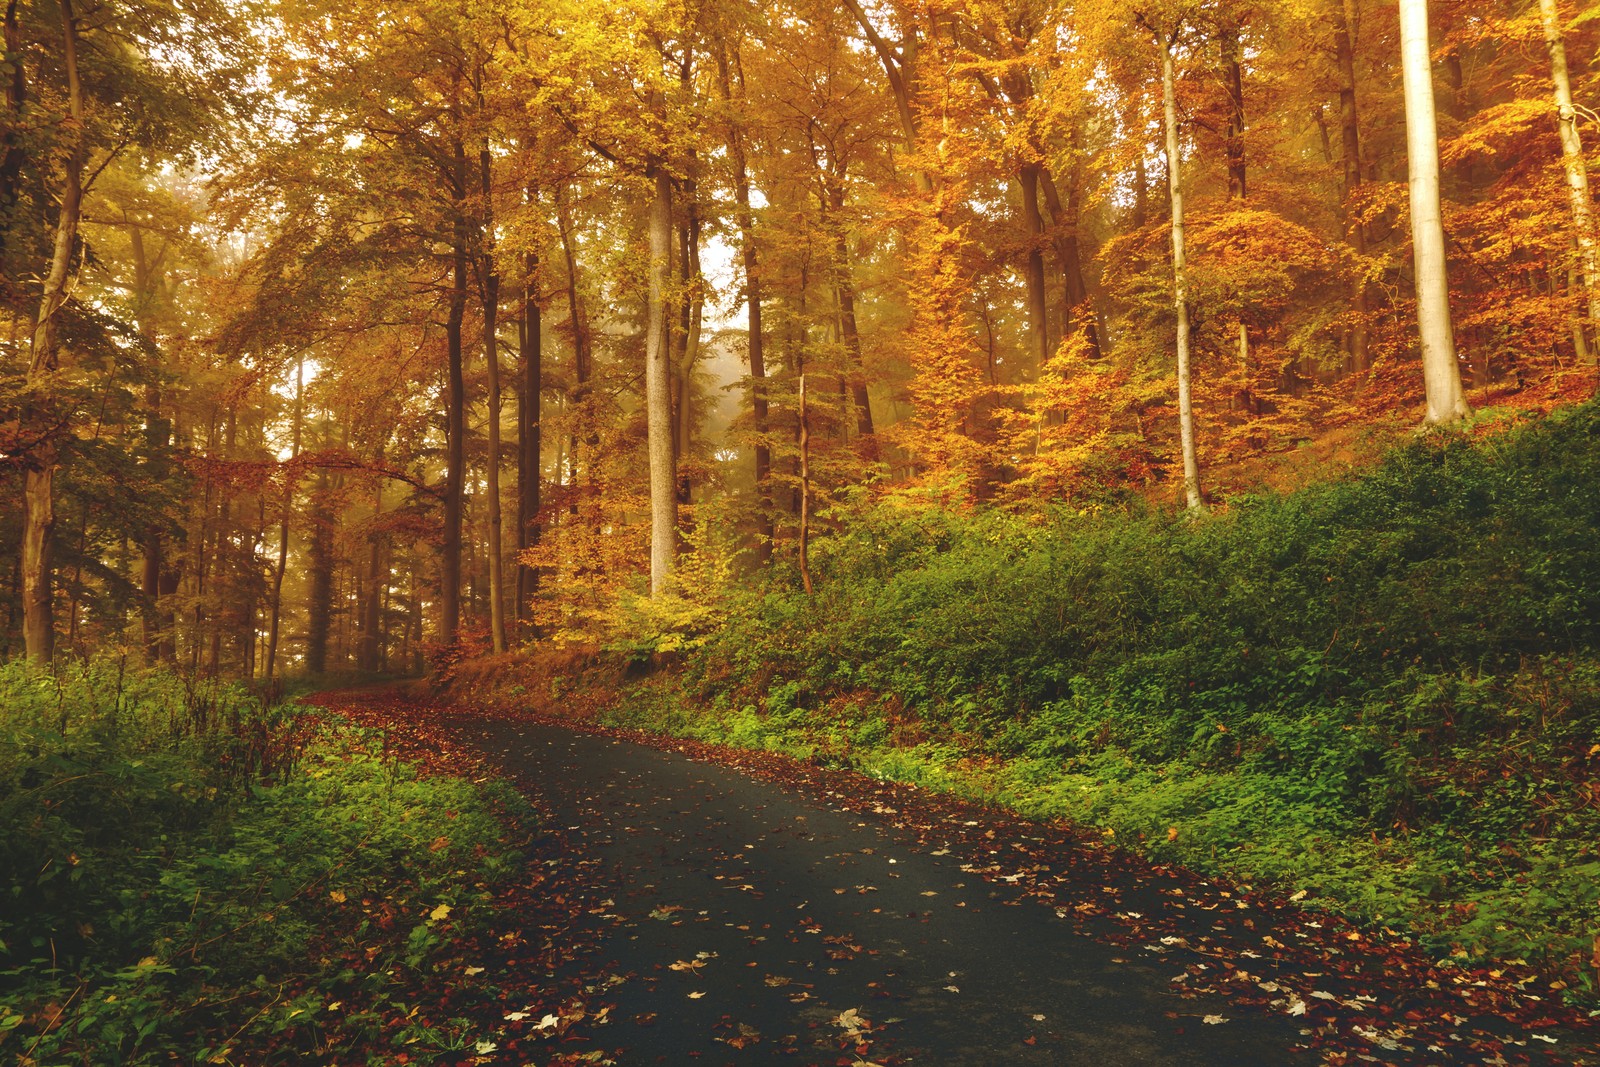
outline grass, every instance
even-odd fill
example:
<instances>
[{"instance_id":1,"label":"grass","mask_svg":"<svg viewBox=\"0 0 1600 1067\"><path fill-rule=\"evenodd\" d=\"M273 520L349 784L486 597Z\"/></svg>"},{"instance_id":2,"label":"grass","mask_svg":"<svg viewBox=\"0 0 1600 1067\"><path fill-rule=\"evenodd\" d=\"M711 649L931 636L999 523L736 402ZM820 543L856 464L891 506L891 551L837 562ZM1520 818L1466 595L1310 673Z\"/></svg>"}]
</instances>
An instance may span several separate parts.
<instances>
[{"instance_id":1,"label":"grass","mask_svg":"<svg viewBox=\"0 0 1600 1067\"><path fill-rule=\"evenodd\" d=\"M508 824L530 815L509 787L420 774L384 753L381 740L293 705L265 706L245 689L100 660L47 673L17 663L0 668L0 999L0 1058L39 1065L294 1061L343 1049L348 1060L373 1043L404 1042L414 1063L431 1058L426 1015L396 1030L415 1004L410 992L452 937L470 926L491 890L518 862L506 841Z\"/></svg>"},{"instance_id":2,"label":"grass","mask_svg":"<svg viewBox=\"0 0 1600 1067\"><path fill-rule=\"evenodd\" d=\"M614 721L738 745L773 748L1001 801L1035 816L1072 818L1157 857L1257 882L1269 880L1370 923L1408 928L1447 957L1525 959L1560 977L1577 999L1600 998L1600 580L1600 410L1593 402L1539 421L1421 437L1366 473L1288 494L1245 497L1198 521L1127 504L1022 516L994 510L963 514L897 501L853 505L833 513L835 532L814 546L817 594L807 598L785 581L721 594L718 626L692 636L676 673L639 684L612 713Z\"/></svg>"}]
</instances>

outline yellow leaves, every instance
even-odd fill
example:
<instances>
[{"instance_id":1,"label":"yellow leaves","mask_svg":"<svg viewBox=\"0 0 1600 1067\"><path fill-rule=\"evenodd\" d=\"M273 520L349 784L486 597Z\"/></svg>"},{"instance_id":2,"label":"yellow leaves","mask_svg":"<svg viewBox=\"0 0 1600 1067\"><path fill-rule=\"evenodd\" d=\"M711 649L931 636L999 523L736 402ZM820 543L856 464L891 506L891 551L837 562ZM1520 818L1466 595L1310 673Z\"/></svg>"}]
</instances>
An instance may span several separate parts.
<instances>
[{"instance_id":1,"label":"yellow leaves","mask_svg":"<svg viewBox=\"0 0 1600 1067\"><path fill-rule=\"evenodd\" d=\"M449 904L440 904L429 912L429 920L435 922L444 920L450 915L453 909Z\"/></svg>"}]
</instances>

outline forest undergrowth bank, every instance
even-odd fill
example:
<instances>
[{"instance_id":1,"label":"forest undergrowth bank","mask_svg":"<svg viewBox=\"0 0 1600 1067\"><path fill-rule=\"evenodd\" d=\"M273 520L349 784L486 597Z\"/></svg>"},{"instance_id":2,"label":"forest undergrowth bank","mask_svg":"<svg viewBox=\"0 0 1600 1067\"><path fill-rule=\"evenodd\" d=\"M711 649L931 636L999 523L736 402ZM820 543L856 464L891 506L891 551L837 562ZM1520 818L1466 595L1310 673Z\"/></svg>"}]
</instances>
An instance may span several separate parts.
<instances>
[{"instance_id":1,"label":"forest undergrowth bank","mask_svg":"<svg viewBox=\"0 0 1600 1067\"><path fill-rule=\"evenodd\" d=\"M1600 472L1600 408L1592 403L1535 422L1420 438L1360 475L1283 495L1250 496L1199 520L1120 506L1031 517L881 503L857 509L814 548L815 595L781 584L726 590L688 626L644 613L607 654L461 663L453 684L462 692L591 713L609 723L792 754L995 801L1040 818L1074 819L1152 857L1279 888L1301 900L1422 937L1444 960L1524 960L1552 977L1556 991L1595 1004L1600 960Z\"/></svg>"},{"instance_id":2,"label":"forest undergrowth bank","mask_svg":"<svg viewBox=\"0 0 1600 1067\"><path fill-rule=\"evenodd\" d=\"M419 993L488 923L490 899L505 888L539 838L533 812L509 784L427 772L395 757L377 731L359 729L320 708L264 701L246 687L136 669L110 657L47 672L18 663L0 667L0 1058L18 1064L353 1062L433 1062L458 1050L470 1055L482 1035L450 998Z\"/></svg>"}]
</instances>

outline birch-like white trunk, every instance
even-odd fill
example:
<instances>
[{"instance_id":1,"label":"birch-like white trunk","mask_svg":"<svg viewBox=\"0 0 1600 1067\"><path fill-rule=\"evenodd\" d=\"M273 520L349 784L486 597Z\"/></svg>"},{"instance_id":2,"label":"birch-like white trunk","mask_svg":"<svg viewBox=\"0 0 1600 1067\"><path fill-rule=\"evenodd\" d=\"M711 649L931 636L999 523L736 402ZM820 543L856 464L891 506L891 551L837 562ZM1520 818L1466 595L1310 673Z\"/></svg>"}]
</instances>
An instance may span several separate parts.
<instances>
[{"instance_id":1,"label":"birch-like white trunk","mask_svg":"<svg viewBox=\"0 0 1600 1067\"><path fill-rule=\"evenodd\" d=\"M1175 90L1175 72L1171 37L1164 36L1162 42L1164 117L1171 209L1171 233L1176 331L1177 383L1186 508L1196 512L1203 508L1199 476L1193 417L1190 362L1190 326L1187 305L1187 273L1184 228L1184 211Z\"/></svg>"},{"instance_id":2,"label":"birch-like white trunk","mask_svg":"<svg viewBox=\"0 0 1600 1067\"><path fill-rule=\"evenodd\" d=\"M648 277L646 347L646 408L651 510L651 596L658 596L667 589L675 566L678 512L671 395L671 373L666 316L666 299L671 256L672 227L672 189L670 176L661 167L656 167L649 224L650 258Z\"/></svg>"},{"instance_id":3,"label":"birch-like white trunk","mask_svg":"<svg viewBox=\"0 0 1600 1067\"><path fill-rule=\"evenodd\" d=\"M1432 426L1452 423L1468 413L1462 386L1452 328L1440 193L1440 176L1426 0L1399 0L1399 10L1417 314L1427 407L1425 421Z\"/></svg>"},{"instance_id":4,"label":"birch-like white trunk","mask_svg":"<svg viewBox=\"0 0 1600 1067\"><path fill-rule=\"evenodd\" d=\"M1587 297L1587 314L1591 328L1600 323L1600 255L1597 251L1593 216L1587 174L1575 108L1572 97L1564 42L1556 0L1540 0L1540 13L1550 61L1553 92L1558 114L1558 126L1580 266ZM1587 346L1580 344L1580 352Z\"/></svg>"}]
</instances>

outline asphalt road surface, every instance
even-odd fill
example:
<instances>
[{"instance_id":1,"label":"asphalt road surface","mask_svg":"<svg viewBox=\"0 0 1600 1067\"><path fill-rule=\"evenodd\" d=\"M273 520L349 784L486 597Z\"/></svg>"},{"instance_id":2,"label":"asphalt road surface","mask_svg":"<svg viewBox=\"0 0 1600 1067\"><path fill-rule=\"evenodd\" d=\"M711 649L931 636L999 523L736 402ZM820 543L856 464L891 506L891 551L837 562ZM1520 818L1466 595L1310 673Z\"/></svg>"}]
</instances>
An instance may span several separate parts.
<instances>
[{"instance_id":1,"label":"asphalt road surface","mask_svg":"<svg viewBox=\"0 0 1600 1067\"><path fill-rule=\"evenodd\" d=\"M610 911L597 948L607 971L621 980L605 993L611 1008L607 1045L625 1048L622 1064L831 1064L1024 1065L1288 1064L1317 1062L1314 1054L1294 1051L1300 1030L1288 1017L1180 994L1170 969L1082 936L1047 907L1020 898L968 871L946 850L919 844L889 820L853 813L816 797L670 751L557 726L462 717L448 728L531 791L579 851L602 860Z\"/></svg>"}]
</instances>

